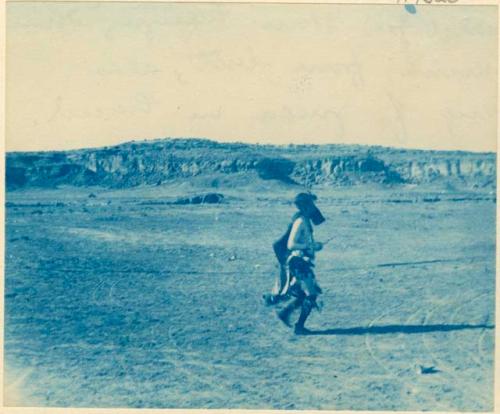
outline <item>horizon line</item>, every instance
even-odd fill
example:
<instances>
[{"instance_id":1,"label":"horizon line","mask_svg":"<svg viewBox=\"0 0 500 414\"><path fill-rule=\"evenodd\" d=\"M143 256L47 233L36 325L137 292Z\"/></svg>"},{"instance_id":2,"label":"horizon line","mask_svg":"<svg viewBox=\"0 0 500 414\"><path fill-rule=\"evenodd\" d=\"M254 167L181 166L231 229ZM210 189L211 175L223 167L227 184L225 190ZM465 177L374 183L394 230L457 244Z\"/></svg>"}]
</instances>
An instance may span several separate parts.
<instances>
[{"instance_id":1,"label":"horizon line","mask_svg":"<svg viewBox=\"0 0 500 414\"><path fill-rule=\"evenodd\" d=\"M388 149L412 152L426 152L484 154L496 154L497 150L486 151L459 149L446 149L402 147L394 146L371 144L347 143L335 143L331 142L321 143L309 143L305 142L299 143L273 143L247 142L239 140L229 140L227 141L209 137L184 137L171 137L149 138L125 140L119 143L108 145L95 146L61 149L22 150L4 150L5 154L51 153L55 152L62 153L95 150L109 149L133 143L150 145L156 142L165 141L203 141L223 145L235 145L235 144L258 147L273 147L277 148L296 147L315 147L334 146L371 148Z\"/></svg>"}]
</instances>

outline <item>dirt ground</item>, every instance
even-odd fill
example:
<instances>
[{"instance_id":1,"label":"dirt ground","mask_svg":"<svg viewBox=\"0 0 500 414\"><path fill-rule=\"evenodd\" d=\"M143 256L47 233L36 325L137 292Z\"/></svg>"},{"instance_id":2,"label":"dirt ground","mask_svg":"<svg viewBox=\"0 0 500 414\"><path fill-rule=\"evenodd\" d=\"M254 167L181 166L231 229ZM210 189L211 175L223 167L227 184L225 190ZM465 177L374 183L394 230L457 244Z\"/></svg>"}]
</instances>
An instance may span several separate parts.
<instances>
[{"instance_id":1,"label":"dirt ground","mask_svg":"<svg viewBox=\"0 0 500 414\"><path fill-rule=\"evenodd\" d=\"M266 307L260 296L271 289L278 268L270 244L284 232L294 209L290 201L297 189L270 183L257 188L217 189L226 195L225 204L176 206L157 203L197 189L182 184L129 190L75 189L13 191L7 194L5 308L6 399L12 405L184 408L493 411L493 379L495 267L495 194L478 192L440 191L409 186L386 189L376 187L322 188L315 190L327 221L315 231L317 240L334 239L318 256L316 272L324 292L322 313L314 311L306 324L314 335L296 336L276 319L274 307Z\"/></svg>"}]
</instances>

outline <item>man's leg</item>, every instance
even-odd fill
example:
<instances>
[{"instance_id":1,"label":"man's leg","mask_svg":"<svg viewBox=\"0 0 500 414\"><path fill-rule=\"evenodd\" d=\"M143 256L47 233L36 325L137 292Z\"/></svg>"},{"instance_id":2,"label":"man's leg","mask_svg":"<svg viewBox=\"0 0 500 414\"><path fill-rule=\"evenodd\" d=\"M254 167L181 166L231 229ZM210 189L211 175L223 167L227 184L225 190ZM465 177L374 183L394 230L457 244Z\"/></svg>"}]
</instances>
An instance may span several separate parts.
<instances>
[{"instance_id":1,"label":"man's leg","mask_svg":"<svg viewBox=\"0 0 500 414\"><path fill-rule=\"evenodd\" d=\"M303 302L305 298L305 296L304 292L300 291L299 291L297 297L293 300L285 307L277 313L278 316L283 323L291 328L290 317L293 311L303 306Z\"/></svg>"},{"instance_id":2,"label":"man's leg","mask_svg":"<svg viewBox=\"0 0 500 414\"><path fill-rule=\"evenodd\" d=\"M298 320L295 326L295 334L303 334L308 332L304 325L311 311L314 306L316 298L315 296L306 296L303 300L301 306L301 312Z\"/></svg>"}]
</instances>

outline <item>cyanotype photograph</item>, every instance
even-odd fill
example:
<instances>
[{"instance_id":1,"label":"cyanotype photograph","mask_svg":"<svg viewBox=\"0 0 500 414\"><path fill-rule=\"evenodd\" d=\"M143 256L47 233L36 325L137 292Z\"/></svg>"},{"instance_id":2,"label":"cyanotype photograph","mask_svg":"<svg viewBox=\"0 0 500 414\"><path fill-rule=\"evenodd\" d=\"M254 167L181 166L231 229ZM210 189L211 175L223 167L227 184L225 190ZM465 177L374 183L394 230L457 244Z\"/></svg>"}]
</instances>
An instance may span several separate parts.
<instances>
[{"instance_id":1,"label":"cyanotype photograph","mask_svg":"<svg viewBox=\"0 0 500 414\"><path fill-rule=\"evenodd\" d=\"M481 412L494 410L495 292L498 77L498 6L396 2L387 5L127 2L7 2L6 9L5 258L4 266L3 389L4 407L406 411Z\"/></svg>"}]
</instances>

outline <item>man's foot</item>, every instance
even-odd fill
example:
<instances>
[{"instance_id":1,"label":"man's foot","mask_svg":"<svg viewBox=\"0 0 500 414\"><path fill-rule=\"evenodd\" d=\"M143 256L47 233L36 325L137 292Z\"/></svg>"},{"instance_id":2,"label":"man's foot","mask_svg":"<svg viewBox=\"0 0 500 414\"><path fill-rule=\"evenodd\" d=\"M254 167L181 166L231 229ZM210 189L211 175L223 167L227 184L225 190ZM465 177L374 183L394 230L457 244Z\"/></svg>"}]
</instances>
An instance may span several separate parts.
<instances>
[{"instance_id":1,"label":"man's foot","mask_svg":"<svg viewBox=\"0 0 500 414\"><path fill-rule=\"evenodd\" d=\"M278 317L287 327L291 327L290 318L290 312L287 312L284 308L283 310L276 312L276 313Z\"/></svg>"},{"instance_id":2,"label":"man's foot","mask_svg":"<svg viewBox=\"0 0 500 414\"><path fill-rule=\"evenodd\" d=\"M266 305L271 306L271 305L275 305L287 299L288 297L284 295L277 295L269 294L265 294L262 296Z\"/></svg>"},{"instance_id":3,"label":"man's foot","mask_svg":"<svg viewBox=\"0 0 500 414\"><path fill-rule=\"evenodd\" d=\"M265 303L268 306L276 304L276 298L274 295L270 294L265 294L262 296Z\"/></svg>"},{"instance_id":4,"label":"man's foot","mask_svg":"<svg viewBox=\"0 0 500 414\"><path fill-rule=\"evenodd\" d=\"M294 333L297 335L307 335L311 334L311 331L304 327L296 324L294 328Z\"/></svg>"}]
</instances>

